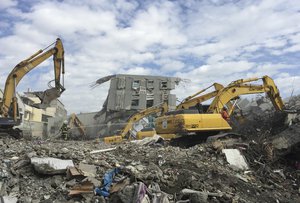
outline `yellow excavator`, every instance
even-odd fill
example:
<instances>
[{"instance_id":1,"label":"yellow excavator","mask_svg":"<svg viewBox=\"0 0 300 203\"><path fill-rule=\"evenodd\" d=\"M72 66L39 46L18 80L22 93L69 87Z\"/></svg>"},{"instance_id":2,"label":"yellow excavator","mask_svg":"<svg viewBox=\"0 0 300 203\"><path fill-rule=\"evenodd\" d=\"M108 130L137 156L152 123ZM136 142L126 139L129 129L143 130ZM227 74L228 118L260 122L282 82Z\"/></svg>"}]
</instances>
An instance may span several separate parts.
<instances>
[{"instance_id":1,"label":"yellow excavator","mask_svg":"<svg viewBox=\"0 0 300 203\"><path fill-rule=\"evenodd\" d=\"M130 134L130 130L131 130L134 124L143 118L152 114L160 113L163 114L168 111L168 105L167 103L163 103L163 104L159 106L155 106L145 109L134 114L127 120L127 124L125 126L118 135L111 136L107 137L104 138L104 142L107 143L118 143L122 141L124 139L132 139Z\"/></svg>"},{"instance_id":2,"label":"yellow excavator","mask_svg":"<svg viewBox=\"0 0 300 203\"><path fill-rule=\"evenodd\" d=\"M210 86L182 100L180 104L176 106L176 110L187 109L191 108L192 107L198 107L200 111L200 106L196 105L201 103L210 99L216 96L220 90L224 88L224 86L218 83L215 83ZM160 112L163 116L168 110L166 102L162 107L151 107L144 110L133 115L129 118L128 122L125 126L121 132L119 136L112 136L104 138L104 142L107 143L117 143L122 141L126 136L132 127L134 123L147 116L151 114ZM142 139L146 137L150 137L157 133L156 132L155 129L150 129L150 130L146 128L147 129L142 129L141 131L137 132L136 139ZM171 139L177 137L173 134L163 134L164 139ZM203 93L209 89L209 88L214 87L215 90L211 92L201 95Z\"/></svg>"},{"instance_id":3,"label":"yellow excavator","mask_svg":"<svg viewBox=\"0 0 300 203\"><path fill-rule=\"evenodd\" d=\"M231 103L235 100L241 95L251 94L266 93L272 102L276 110L284 110L284 105L279 93L279 91L274 82L271 78L267 76L263 76L262 78L258 78L242 79L231 82L228 86L219 90L215 96L212 102L209 106L207 110L202 113L196 112L187 112L177 111L169 112L162 116L157 118L155 123L155 127L156 133L160 135L167 134L173 134L183 136L181 135L199 134L202 132L210 132L209 135L211 132L215 132L230 130L232 129L228 122L223 118L221 114L226 106L228 116L231 115L237 102ZM260 80L264 81L262 85L251 84L251 82L259 81Z\"/></svg>"},{"instance_id":4,"label":"yellow excavator","mask_svg":"<svg viewBox=\"0 0 300 203\"><path fill-rule=\"evenodd\" d=\"M182 100L182 102L178 105L176 106L176 110L185 109L189 109L198 105L205 101L206 101L216 96L220 90L224 88L224 86L218 83L215 83L210 86L202 90L201 90L194 94ZM212 87L214 87L215 90L206 94L202 95L200 95Z\"/></svg>"},{"instance_id":5,"label":"yellow excavator","mask_svg":"<svg viewBox=\"0 0 300 203\"><path fill-rule=\"evenodd\" d=\"M55 42L44 49L37 52L28 58L24 60L17 64L7 77L3 94L3 97L0 103L0 132L8 133L15 137L20 137L22 132L18 129L13 129L13 127L20 124L21 120L19 116L16 92L16 88L21 79L30 71L36 67L44 61L50 57L53 56L54 63L55 87L51 87L43 92L38 92L34 93L41 99L40 107L45 107L53 100L59 97L64 90L65 90L64 85L60 83L61 76L65 74L64 63L64 50L62 42L59 38ZM54 43L56 43L54 47L49 49ZM51 80L48 85L50 85ZM62 81L64 82L62 77Z\"/></svg>"}]
</instances>

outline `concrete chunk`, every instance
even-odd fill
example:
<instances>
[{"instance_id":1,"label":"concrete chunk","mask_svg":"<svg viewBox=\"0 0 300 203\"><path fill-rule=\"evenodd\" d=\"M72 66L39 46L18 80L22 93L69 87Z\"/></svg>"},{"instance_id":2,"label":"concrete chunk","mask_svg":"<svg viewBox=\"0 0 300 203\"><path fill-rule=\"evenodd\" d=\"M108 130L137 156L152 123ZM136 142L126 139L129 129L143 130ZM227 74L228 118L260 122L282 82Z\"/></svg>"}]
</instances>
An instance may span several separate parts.
<instances>
[{"instance_id":1,"label":"concrete chunk","mask_svg":"<svg viewBox=\"0 0 300 203\"><path fill-rule=\"evenodd\" d=\"M42 158L35 157L31 158L31 164L33 164L34 168L38 173L51 175L58 174L62 174L66 172L67 167L73 167L74 165L72 160L63 160L55 158L48 157Z\"/></svg>"},{"instance_id":2,"label":"concrete chunk","mask_svg":"<svg viewBox=\"0 0 300 203\"><path fill-rule=\"evenodd\" d=\"M241 170L245 170L249 168L244 157L238 149L224 149L221 151L225 154L227 162L234 168L241 169Z\"/></svg>"}]
</instances>

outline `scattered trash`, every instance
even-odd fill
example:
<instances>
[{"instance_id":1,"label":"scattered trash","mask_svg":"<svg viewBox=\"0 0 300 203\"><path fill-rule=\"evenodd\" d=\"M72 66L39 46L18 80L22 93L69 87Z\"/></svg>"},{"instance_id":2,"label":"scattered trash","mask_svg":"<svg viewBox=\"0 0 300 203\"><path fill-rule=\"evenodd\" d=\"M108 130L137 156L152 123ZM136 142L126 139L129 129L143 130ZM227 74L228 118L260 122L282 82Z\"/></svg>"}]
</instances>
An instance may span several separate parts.
<instances>
[{"instance_id":1,"label":"scattered trash","mask_svg":"<svg viewBox=\"0 0 300 203\"><path fill-rule=\"evenodd\" d=\"M116 168L104 174L103 180L103 184L102 184L101 188L96 187L94 191L96 195L105 196L103 197L108 197L110 194L109 189L110 191L110 188L113 182L113 180L116 174L118 174L120 170L119 168Z\"/></svg>"},{"instance_id":2,"label":"scattered trash","mask_svg":"<svg viewBox=\"0 0 300 203\"><path fill-rule=\"evenodd\" d=\"M72 195L74 195L89 193L93 193L94 185L93 183L87 180L85 181L84 181L72 187L72 188L69 193L70 197Z\"/></svg>"}]
</instances>

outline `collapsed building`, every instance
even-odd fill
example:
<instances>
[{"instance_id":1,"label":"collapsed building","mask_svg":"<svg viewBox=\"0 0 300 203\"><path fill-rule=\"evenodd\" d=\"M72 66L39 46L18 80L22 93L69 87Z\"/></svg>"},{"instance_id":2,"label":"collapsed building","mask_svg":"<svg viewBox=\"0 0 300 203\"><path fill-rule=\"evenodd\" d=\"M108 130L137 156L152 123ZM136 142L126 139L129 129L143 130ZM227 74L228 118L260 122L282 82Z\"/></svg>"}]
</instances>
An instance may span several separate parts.
<instances>
[{"instance_id":1,"label":"collapsed building","mask_svg":"<svg viewBox=\"0 0 300 203\"><path fill-rule=\"evenodd\" d=\"M162 105L162 103L167 102L170 109L175 109L176 103L176 96L170 93L180 81L180 78L170 77L138 75L133 75L117 74L101 78L95 82L98 85L110 80L110 86L107 98L106 99L100 112L95 115L95 118L99 127L97 136L106 136L116 134L126 123L129 117L138 111L151 107ZM141 122L143 126L149 123L148 119L144 118ZM139 125L135 126L140 128Z\"/></svg>"},{"instance_id":2,"label":"collapsed building","mask_svg":"<svg viewBox=\"0 0 300 203\"><path fill-rule=\"evenodd\" d=\"M34 94L30 92L24 92L23 96L18 93L17 94L18 108L20 115L21 120L20 125L16 127L20 129L25 137L30 137L39 139L43 138L52 137L58 134L61 126L63 122L67 117L67 112L64 106L60 100L56 99L51 102L47 108L38 108L35 106L41 102L39 98ZM3 94L3 93L1 89L0 94L1 99Z\"/></svg>"}]
</instances>

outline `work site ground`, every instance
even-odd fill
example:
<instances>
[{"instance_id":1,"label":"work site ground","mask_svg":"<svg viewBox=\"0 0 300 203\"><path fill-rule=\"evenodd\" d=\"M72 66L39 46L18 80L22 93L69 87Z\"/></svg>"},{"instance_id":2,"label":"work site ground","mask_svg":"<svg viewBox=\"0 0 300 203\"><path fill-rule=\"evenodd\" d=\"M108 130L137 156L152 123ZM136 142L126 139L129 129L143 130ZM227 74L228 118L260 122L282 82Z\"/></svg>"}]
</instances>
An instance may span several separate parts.
<instances>
[{"instance_id":1,"label":"work site ground","mask_svg":"<svg viewBox=\"0 0 300 203\"><path fill-rule=\"evenodd\" d=\"M0 188L1 202L22 202L26 203L49 202L121 202L125 203L138 202L179 202L216 202L240 203L257 202L300 202L300 165L299 152L300 116L299 112L290 119L286 125L281 122L287 122L286 117L270 111L251 114L246 122L233 132L211 138L207 141L188 148L182 148L170 145L169 142L157 136L131 142L127 141L113 145L105 144L98 139L89 141L55 140L28 140L23 138L19 140L6 136L1 136L0 141L1 150L0 155ZM300 100L298 96L289 103L297 110L300 106Z\"/></svg>"}]
</instances>

